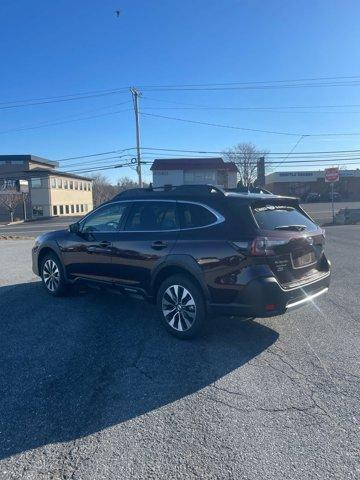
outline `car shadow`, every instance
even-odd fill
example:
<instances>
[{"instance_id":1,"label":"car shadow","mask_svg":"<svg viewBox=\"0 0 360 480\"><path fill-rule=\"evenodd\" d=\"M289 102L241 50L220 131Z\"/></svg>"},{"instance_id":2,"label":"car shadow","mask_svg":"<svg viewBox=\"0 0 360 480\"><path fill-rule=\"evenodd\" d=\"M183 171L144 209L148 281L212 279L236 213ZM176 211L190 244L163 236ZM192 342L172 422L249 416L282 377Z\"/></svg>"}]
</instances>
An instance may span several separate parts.
<instances>
[{"instance_id":1,"label":"car shadow","mask_svg":"<svg viewBox=\"0 0 360 480\"><path fill-rule=\"evenodd\" d=\"M160 324L154 307L144 302L105 292L82 293L64 298L53 298L47 295L39 282L0 288L0 459L51 443L73 440L126 421L173 402L199 390L240 367L274 343L278 336L276 332L256 322L242 323L235 319L211 319L203 337L190 341L181 341L169 335Z\"/></svg>"}]
</instances>

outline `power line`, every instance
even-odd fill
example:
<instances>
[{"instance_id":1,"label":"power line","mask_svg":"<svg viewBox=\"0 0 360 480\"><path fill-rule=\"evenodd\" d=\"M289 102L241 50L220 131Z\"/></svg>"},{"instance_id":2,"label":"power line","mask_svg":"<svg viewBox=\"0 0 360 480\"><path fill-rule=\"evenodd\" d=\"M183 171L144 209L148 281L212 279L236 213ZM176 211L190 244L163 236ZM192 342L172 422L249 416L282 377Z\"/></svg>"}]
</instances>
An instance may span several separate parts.
<instances>
[{"instance_id":1,"label":"power line","mask_svg":"<svg viewBox=\"0 0 360 480\"><path fill-rule=\"evenodd\" d=\"M177 149L154 147L142 147L142 150L146 150L148 154L152 153L155 155L169 155L177 156L171 152L199 154L209 155L207 154L224 154L224 151L195 150L183 149ZM292 158L308 158L307 155L322 155L331 154L330 159L335 155L345 156L345 158L350 158L346 155L360 155L360 149L355 149L353 150L335 150L298 152L290 154ZM135 150L135 146L123 149L119 149L77 156L67 157L61 159L57 159L54 161L63 162L87 158L91 158L101 156L115 154ZM270 152L265 155L268 156L274 156L287 155L289 152ZM166 154L160 152L168 152Z\"/></svg>"},{"instance_id":2,"label":"power line","mask_svg":"<svg viewBox=\"0 0 360 480\"><path fill-rule=\"evenodd\" d=\"M167 148L151 147L142 147L143 150L155 150L159 151L178 152L193 153L216 154L223 154L224 150L220 151L198 150L176 149ZM351 150L333 150L321 151L317 151L297 152L292 155L299 155L297 154L306 155L315 154L348 153L355 153L353 152L359 153L360 149L355 149ZM285 155L289 152L270 152L265 155ZM130 150L130 149L121 150L121 151Z\"/></svg>"},{"instance_id":3,"label":"power line","mask_svg":"<svg viewBox=\"0 0 360 480\"><path fill-rule=\"evenodd\" d=\"M178 121L188 123L197 124L216 127L234 129L238 130L255 132L262 133L291 136L297 136L300 134L296 133L282 132L276 131L264 130L248 128L230 125L221 124L206 122L199 121L186 119L174 117L165 116L156 114L141 112L143 115L160 118Z\"/></svg>"},{"instance_id":4,"label":"power line","mask_svg":"<svg viewBox=\"0 0 360 480\"><path fill-rule=\"evenodd\" d=\"M156 114L141 112L143 115L172 120L188 123L197 124L216 127L234 129L238 130L272 134L290 136L314 137L331 136L359 136L360 132L336 133L338 132L332 133L302 134L298 133L263 130L257 129L247 128L231 125L220 124L200 121L185 119L182 118L165 116Z\"/></svg>"},{"instance_id":5,"label":"power line","mask_svg":"<svg viewBox=\"0 0 360 480\"><path fill-rule=\"evenodd\" d=\"M125 151L133 150L135 149L134 147L130 147L130 148L119 150L121 149L104 152L100 152L92 154L78 156L68 157L62 159L58 159L54 161L61 162L65 162L65 161L81 159L85 158L89 158L97 156L107 155L110 154L121 153Z\"/></svg>"},{"instance_id":6,"label":"power line","mask_svg":"<svg viewBox=\"0 0 360 480\"><path fill-rule=\"evenodd\" d=\"M245 88L286 88L290 87L295 88L317 86L347 86L358 85L360 80L360 75L342 76L315 77L295 79L263 81L241 82L211 83L194 84L144 85L139 87L148 90L179 89L213 89L230 88L234 89ZM0 109L15 108L53 103L64 102L94 97L127 93L129 88L128 85L111 89L96 90L78 93L71 93L63 95L26 99L14 100L0 103ZM335 83L334 80L343 80ZM300 82L309 82L307 83L299 83Z\"/></svg>"},{"instance_id":7,"label":"power line","mask_svg":"<svg viewBox=\"0 0 360 480\"><path fill-rule=\"evenodd\" d=\"M299 164L313 164L316 162L317 166L322 163L332 163L341 165L342 164L347 164L353 160L358 160L352 164L359 164L360 157L350 157L352 158L336 159L323 159L319 160L315 159L301 160L284 160L283 162L275 161L265 161L265 164L275 166L280 165L287 165L287 164L295 166ZM122 161L128 164L129 158L133 155L127 154L129 155L117 156L113 156L100 159L92 160L79 163L72 163L69 165L59 167L67 169L77 167L82 167L84 168L90 165L93 167L99 167L106 166L105 162L116 159L121 162L121 157L124 157ZM146 154L141 157L145 160L153 160L160 155L156 154ZM187 156L181 155L174 155L177 159L188 158ZM241 164L241 158L237 161ZM256 164L255 159L252 163ZM199 157L202 158L208 158L206 157ZM159 154L165 156L165 154Z\"/></svg>"},{"instance_id":8,"label":"power line","mask_svg":"<svg viewBox=\"0 0 360 480\"><path fill-rule=\"evenodd\" d=\"M299 144L304 138L304 135L301 135L297 141L289 152L286 156L284 160L281 162L280 163L280 164L286 161L288 158L294 151Z\"/></svg>"},{"instance_id":9,"label":"power line","mask_svg":"<svg viewBox=\"0 0 360 480\"><path fill-rule=\"evenodd\" d=\"M28 107L29 106L35 106L40 105L57 103L73 101L85 99L101 97L105 96L121 94L127 92L120 90L113 90L115 91L110 91L106 93L100 93L96 94L79 96L68 98L57 98L48 100L40 101L18 104L4 104L0 106L0 110Z\"/></svg>"},{"instance_id":10,"label":"power line","mask_svg":"<svg viewBox=\"0 0 360 480\"><path fill-rule=\"evenodd\" d=\"M196 110L197 111L248 111L256 113L298 114L305 115L303 114L339 115L360 114L360 111L320 111L290 110L285 108L281 110L281 107L274 108L248 107L218 107L214 106L182 107L153 107L155 106L147 107L142 107L143 110L171 110L192 111Z\"/></svg>"},{"instance_id":11,"label":"power line","mask_svg":"<svg viewBox=\"0 0 360 480\"><path fill-rule=\"evenodd\" d=\"M113 112L109 112L101 114L94 115L71 119L59 121L49 122L42 122L42 123L24 127L8 129L9 130L0 131L0 135L10 133L24 131L32 130L42 128L70 123L91 119L103 117L113 115L131 110L129 109L123 109ZM128 101L123 103L129 103Z\"/></svg>"},{"instance_id":12,"label":"power line","mask_svg":"<svg viewBox=\"0 0 360 480\"><path fill-rule=\"evenodd\" d=\"M164 88L191 87L197 87L218 86L241 85L252 85L261 84L280 83L284 83L313 81L334 80L350 80L359 79L360 77L358 74L353 76L339 76L311 77L295 79L289 79L261 81L241 82L210 83L194 84L153 85L140 85L139 88Z\"/></svg>"},{"instance_id":13,"label":"power line","mask_svg":"<svg viewBox=\"0 0 360 480\"><path fill-rule=\"evenodd\" d=\"M329 109L334 108L356 108L360 107L360 104L353 104L331 105L301 105L279 106L260 107L242 106L238 106L226 107L218 106L202 105L190 103L180 102L170 100L160 99L152 97L144 96L143 99L157 102L183 106L185 110L186 109L192 109L229 110L262 111L276 111L288 109L293 110L300 109L312 109L325 108ZM152 108L173 109L177 109L177 107L154 107L142 107L145 108ZM332 112L335 113L359 113L357 112ZM299 113L306 113L306 112L296 112ZM310 113L314 112L307 112Z\"/></svg>"},{"instance_id":14,"label":"power line","mask_svg":"<svg viewBox=\"0 0 360 480\"><path fill-rule=\"evenodd\" d=\"M117 159L119 160L123 157L126 162L125 157L129 157L133 155L127 154L129 155L117 156L119 155L108 157L102 158L94 160L88 160L84 162L76 163L71 163L65 166L60 165L60 168L70 168L80 166L86 166L92 164L100 165L104 162L108 162L106 161L111 160Z\"/></svg>"},{"instance_id":15,"label":"power line","mask_svg":"<svg viewBox=\"0 0 360 480\"><path fill-rule=\"evenodd\" d=\"M129 166L133 166L133 164L129 163L127 164L114 164L107 166L99 167L94 167L87 169L79 169L66 171L60 172L64 174L69 173L82 173L100 171L107 170Z\"/></svg>"},{"instance_id":16,"label":"power line","mask_svg":"<svg viewBox=\"0 0 360 480\"><path fill-rule=\"evenodd\" d=\"M220 91L243 90L258 90L281 89L313 88L326 87L343 87L356 86L360 85L360 81L356 80L357 81L339 82L306 83L300 84L287 84L277 85L273 84L265 85L252 85L242 86L238 85L234 86L194 86L190 87L186 86L170 87L140 87L145 91Z\"/></svg>"}]
</instances>

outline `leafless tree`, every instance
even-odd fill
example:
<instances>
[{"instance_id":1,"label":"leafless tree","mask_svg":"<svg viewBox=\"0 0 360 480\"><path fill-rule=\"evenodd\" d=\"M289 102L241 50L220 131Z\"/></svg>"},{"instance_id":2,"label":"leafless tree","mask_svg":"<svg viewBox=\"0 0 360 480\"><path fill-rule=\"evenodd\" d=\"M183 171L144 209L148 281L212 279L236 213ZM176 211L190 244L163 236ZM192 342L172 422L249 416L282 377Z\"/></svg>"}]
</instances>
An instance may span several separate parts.
<instances>
[{"instance_id":1,"label":"leafless tree","mask_svg":"<svg viewBox=\"0 0 360 480\"><path fill-rule=\"evenodd\" d=\"M117 192L119 193L126 190L133 188L137 188L138 186L138 182L133 180L128 177L123 177L118 180L116 188Z\"/></svg>"},{"instance_id":2,"label":"leafless tree","mask_svg":"<svg viewBox=\"0 0 360 480\"><path fill-rule=\"evenodd\" d=\"M20 205L23 201L23 194L22 194L18 192L12 192L11 191L4 193L0 193L0 205L4 207L8 212L10 217L10 222L14 222L14 214L18 205Z\"/></svg>"},{"instance_id":3,"label":"leafless tree","mask_svg":"<svg viewBox=\"0 0 360 480\"><path fill-rule=\"evenodd\" d=\"M96 207L112 198L117 194L125 190L138 187L138 182L133 180L128 177L123 177L118 180L116 185L113 185L104 175L98 174L92 176L93 182L93 197L94 207ZM148 186L147 184L144 184L144 188Z\"/></svg>"},{"instance_id":4,"label":"leafless tree","mask_svg":"<svg viewBox=\"0 0 360 480\"><path fill-rule=\"evenodd\" d=\"M241 143L236 145L232 148L228 150L223 153L224 159L230 161L234 162L237 166L239 171L240 182L243 186L247 187L253 184L256 179L257 175L257 162L260 157L265 157L267 152L256 149L256 146L250 143Z\"/></svg>"},{"instance_id":5,"label":"leafless tree","mask_svg":"<svg viewBox=\"0 0 360 480\"><path fill-rule=\"evenodd\" d=\"M93 176L93 198L94 208L105 202L109 200L116 194L116 190L115 186L110 183L106 177L100 174L98 174Z\"/></svg>"}]
</instances>

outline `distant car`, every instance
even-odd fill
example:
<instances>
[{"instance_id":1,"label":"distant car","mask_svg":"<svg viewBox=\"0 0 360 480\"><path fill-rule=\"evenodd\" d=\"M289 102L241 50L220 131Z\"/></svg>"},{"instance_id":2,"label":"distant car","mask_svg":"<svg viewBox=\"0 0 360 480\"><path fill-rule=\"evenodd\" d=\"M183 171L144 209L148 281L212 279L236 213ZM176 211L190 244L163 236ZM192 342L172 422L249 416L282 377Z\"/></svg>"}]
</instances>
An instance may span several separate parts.
<instances>
[{"instance_id":1,"label":"distant car","mask_svg":"<svg viewBox=\"0 0 360 480\"><path fill-rule=\"evenodd\" d=\"M337 192L333 192L333 197L334 201L338 202L342 200L341 194ZM331 201L332 199L332 195L331 191L324 194L323 199L326 201Z\"/></svg>"},{"instance_id":2,"label":"distant car","mask_svg":"<svg viewBox=\"0 0 360 480\"><path fill-rule=\"evenodd\" d=\"M227 192L210 185L192 186L186 185L162 190L149 188L129 190L118 195L111 201L102 205L66 230L47 233L38 238L33 249L33 271L42 278L44 286L50 295L57 296L64 294L68 285L78 281L101 284L118 289L125 293L140 295L157 304L160 318L168 331L179 337L188 338L195 334L205 322L210 312L247 317L266 317L279 315L310 302L328 290L330 279L330 265L324 252L324 231L302 210L297 199L267 194Z\"/></svg>"},{"instance_id":3,"label":"distant car","mask_svg":"<svg viewBox=\"0 0 360 480\"><path fill-rule=\"evenodd\" d=\"M305 199L304 199L306 203L312 203L317 202L321 200L321 195L319 193L311 192L307 194L306 193Z\"/></svg>"}]
</instances>

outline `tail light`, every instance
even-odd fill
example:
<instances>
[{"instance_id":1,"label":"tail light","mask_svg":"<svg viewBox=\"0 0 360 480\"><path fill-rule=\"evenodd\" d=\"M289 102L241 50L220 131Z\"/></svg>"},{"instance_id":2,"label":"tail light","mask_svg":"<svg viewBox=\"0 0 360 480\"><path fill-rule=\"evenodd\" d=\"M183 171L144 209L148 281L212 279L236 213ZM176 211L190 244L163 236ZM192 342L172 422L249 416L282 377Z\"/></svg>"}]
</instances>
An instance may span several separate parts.
<instances>
[{"instance_id":1,"label":"tail light","mask_svg":"<svg viewBox=\"0 0 360 480\"><path fill-rule=\"evenodd\" d=\"M279 246L285 245L289 243L289 239L280 238L276 238L262 237L260 236L255 238L251 244L250 251L251 255L258 256L267 256L276 254L274 249Z\"/></svg>"}]
</instances>

